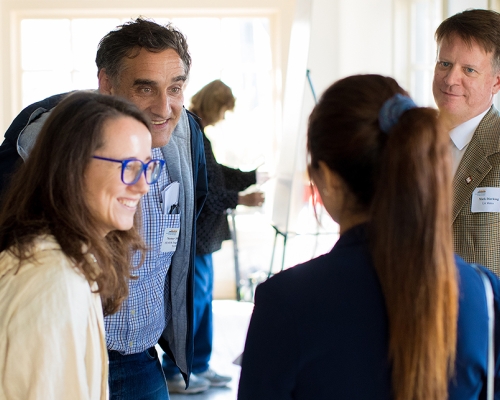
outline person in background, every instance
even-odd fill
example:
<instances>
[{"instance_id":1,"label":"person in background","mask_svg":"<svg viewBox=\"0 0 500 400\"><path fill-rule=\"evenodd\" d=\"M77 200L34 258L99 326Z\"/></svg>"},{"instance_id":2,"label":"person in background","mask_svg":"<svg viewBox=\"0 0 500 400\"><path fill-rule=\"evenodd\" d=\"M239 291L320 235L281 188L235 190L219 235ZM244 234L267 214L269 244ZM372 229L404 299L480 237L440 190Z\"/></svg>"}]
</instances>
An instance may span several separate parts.
<instances>
[{"instance_id":1,"label":"person in background","mask_svg":"<svg viewBox=\"0 0 500 400\"><path fill-rule=\"evenodd\" d=\"M260 192L245 194L238 193L256 183L256 171L243 172L217 163L209 140L203 131L205 127L216 124L223 119L226 111L233 111L235 104L235 99L230 88L220 80L214 80L198 91L191 99L190 111L200 117L205 151L208 180L208 197L197 221L194 290L194 354L190 387L186 390L179 370L167 355L163 355L163 367L170 393L197 393L207 390L210 386L217 387L224 386L231 381L231 377L218 374L209 367L212 350L212 339L213 327L212 323L213 269L212 253L220 249L223 241L231 238L226 213L226 209L234 209L239 204L249 206L262 206L265 196Z\"/></svg>"},{"instance_id":2,"label":"person in background","mask_svg":"<svg viewBox=\"0 0 500 400\"><path fill-rule=\"evenodd\" d=\"M193 352L192 322L193 318L193 288L195 239L195 222L207 194L207 184L202 134L195 117L183 108L185 85L189 75L191 60L185 36L170 24L163 26L142 17L122 25L110 32L100 41L96 57L100 93L122 97L129 100L145 113L151 125L152 143L152 157L166 162L161 174L141 203L142 235L147 247L144 263L136 272L137 279L129 281L129 295L118 312L105 318L106 340L109 358L110 400L156 400L169 398L167 386L155 345L159 343L163 350L174 358L188 386ZM27 107L14 120L5 135L5 139L0 148L0 173L4 178L0 191L8 185L9 176L19 163L27 160L44 121L49 118L53 108L66 94L53 96ZM130 264L138 267L142 255L135 253Z\"/></svg>"},{"instance_id":3,"label":"person in background","mask_svg":"<svg viewBox=\"0 0 500 400\"><path fill-rule=\"evenodd\" d=\"M328 213L340 225L340 237L329 253L279 273L257 287L254 308L243 355L238 400L326 399L467 400L485 398L488 350L493 351L494 377L499 377L500 330L495 329L494 346L489 347L486 279L493 289L496 326L500 323L500 280L486 268L469 265L458 256L454 256L451 223L451 185L449 137L438 123L436 110L417 107L395 80L377 75L358 75L339 80L326 90L309 118L307 137L310 176ZM500 395L500 385L496 385L496 396Z\"/></svg>"},{"instance_id":4,"label":"person in background","mask_svg":"<svg viewBox=\"0 0 500 400\"><path fill-rule=\"evenodd\" d=\"M134 226L134 216L141 198L159 177L164 162L151 158L151 137L149 121L133 104L114 97L88 92L78 92L68 97L55 108L44 125L30 157L15 176L0 214L0 399L108 399L108 365L103 316L115 313L128 294L128 282L130 275L130 248L144 252L145 246Z\"/></svg>"},{"instance_id":5,"label":"person in background","mask_svg":"<svg viewBox=\"0 0 500 400\"><path fill-rule=\"evenodd\" d=\"M434 98L439 110L439 116L451 138L450 144L453 158L452 171L454 175L453 188L453 211L452 218L454 247L456 252L468 262L484 264L500 277L500 116L498 110L492 105L494 96L500 90L500 13L488 10L467 10L450 17L441 23L436 31L437 53L433 84ZM487 197L491 201L482 203Z\"/></svg>"}]
</instances>

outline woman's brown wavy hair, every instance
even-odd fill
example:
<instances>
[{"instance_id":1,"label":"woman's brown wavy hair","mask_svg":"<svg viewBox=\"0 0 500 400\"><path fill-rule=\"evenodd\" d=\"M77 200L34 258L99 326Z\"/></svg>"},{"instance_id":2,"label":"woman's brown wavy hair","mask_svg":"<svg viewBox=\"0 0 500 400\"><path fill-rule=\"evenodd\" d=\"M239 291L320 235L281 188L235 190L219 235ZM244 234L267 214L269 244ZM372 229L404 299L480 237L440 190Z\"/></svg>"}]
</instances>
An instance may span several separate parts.
<instances>
[{"instance_id":1,"label":"woman's brown wavy hair","mask_svg":"<svg viewBox=\"0 0 500 400\"><path fill-rule=\"evenodd\" d=\"M97 282L105 315L116 312L128 294L128 280L131 276L130 260L131 252L137 250L144 251L145 246L137 230L139 222L136 214L135 227L128 231L112 231L103 239L98 230L96 222L85 200L84 174L93 154L104 145L103 128L106 121L127 116L135 119L150 129L148 120L132 103L115 97L84 91L72 93L53 109L38 137L30 156L14 176L0 211L0 251L8 250L21 261L31 258L35 238L41 235L49 234L55 237L65 255L69 257L89 282ZM91 260L90 253L96 257L99 267L97 271Z\"/></svg>"}]
</instances>

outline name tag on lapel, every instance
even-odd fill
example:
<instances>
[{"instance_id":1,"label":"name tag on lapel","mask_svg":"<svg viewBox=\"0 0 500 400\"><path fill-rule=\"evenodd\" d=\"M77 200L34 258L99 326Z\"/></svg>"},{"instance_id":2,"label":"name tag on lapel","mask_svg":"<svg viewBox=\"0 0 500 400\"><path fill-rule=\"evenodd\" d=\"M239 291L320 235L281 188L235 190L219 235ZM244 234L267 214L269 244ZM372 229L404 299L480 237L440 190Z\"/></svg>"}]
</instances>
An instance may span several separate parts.
<instances>
[{"instance_id":1,"label":"name tag on lapel","mask_svg":"<svg viewBox=\"0 0 500 400\"><path fill-rule=\"evenodd\" d=\"M475 213L480 212L500 212L500 188L494 187L482 187L475 189L472 195L472 201L471 212Z\"/></svg>"}]
</instances>

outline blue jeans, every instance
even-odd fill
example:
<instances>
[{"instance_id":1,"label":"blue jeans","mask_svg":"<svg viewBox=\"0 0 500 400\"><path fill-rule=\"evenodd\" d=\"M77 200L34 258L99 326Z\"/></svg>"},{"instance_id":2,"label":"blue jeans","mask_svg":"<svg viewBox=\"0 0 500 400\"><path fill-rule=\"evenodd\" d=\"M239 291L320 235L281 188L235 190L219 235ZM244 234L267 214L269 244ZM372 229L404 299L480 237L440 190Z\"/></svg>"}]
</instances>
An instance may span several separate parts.
<instances>
[{"instance_id":1,"label":"blue jeans","mask_svg":"<svg viewBox=\"0 0 500 400\"><path fill-rule=\"evenodd\" d=\"M202 373L208 369L212 351L213 324L212 319L213 278L213 265L212 254L195 255L194 295L194 319L193 323L194 341L194 349L192 371L195 374ZM162 365L166 377L169 378L180 372L176 366L166 354L164 354Z\"/></svg>"},{"instance_id":2,"label":"blue jeans","mask_svg":"<svg viewBox=\"0 0 500 400\"><path fill-rule=\"evenodd\" d=\"M116 351L108 351L109 359L109 376L110 400L169 400L169 396L164 375L161 366L156 349L153 347L143 352L129 355L123 355Z\"/></svg>"}]
</instances>

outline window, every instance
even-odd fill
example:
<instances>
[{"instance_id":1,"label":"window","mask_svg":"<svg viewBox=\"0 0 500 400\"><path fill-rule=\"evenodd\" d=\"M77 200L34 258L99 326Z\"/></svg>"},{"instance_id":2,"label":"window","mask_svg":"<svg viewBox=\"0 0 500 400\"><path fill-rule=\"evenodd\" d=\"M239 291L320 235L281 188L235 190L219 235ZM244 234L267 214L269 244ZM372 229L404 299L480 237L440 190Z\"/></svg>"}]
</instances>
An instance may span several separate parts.
<instances>
[{"instance_id":1,"label":"window","mask_svg":"<svg viewBox=\"0 0 500 400\"><path fill-rule=\"evenodd\" d=\"M92 89L97 88L97 70L94 62L98 42L104 35L120 23L119 19L62 19L25 19L21 21L21 63L22 107L54 94L61 93L77 89Z\"/></svg>"},{"instance_id":2,"label":"window","mask_svg":"<svg viewBox=\"0 0 500 400\"><path fill-rule=\"evenodd\" d=\"M156 22L164 24L170 21L187 36L193 63L185 95L185 104L188 108L190 97L205 84L215 79L221 79L231 87L237 100L234 112L226 115L227 119L214 128L207 129L207 134L215 137L214 150L219 161L225 164L250 170L265 162L273 166L275 155L275 112L273 59L272 55L270 17L205 17L153 18ZM99 40L108 32L129 19L107 18L25 18L20 21L20 79L22 107L54 94L77 89L92 89L98 86L95 56Z\"/></svg>"},{"instance_id":3,"label":"window","mask_svg":"<svg viewBox=\"0 0 500 400\"><path fill-rule=\"evenodd\" d=\"M411 78L409 90L417 104L425 106L433 106L435 105L432 93L432 85L436 53L436 47L434 39L434 33L441 20L441 1L414 1L411 8L412 33L411 36Z\"/></svg>"}]
</instances>

